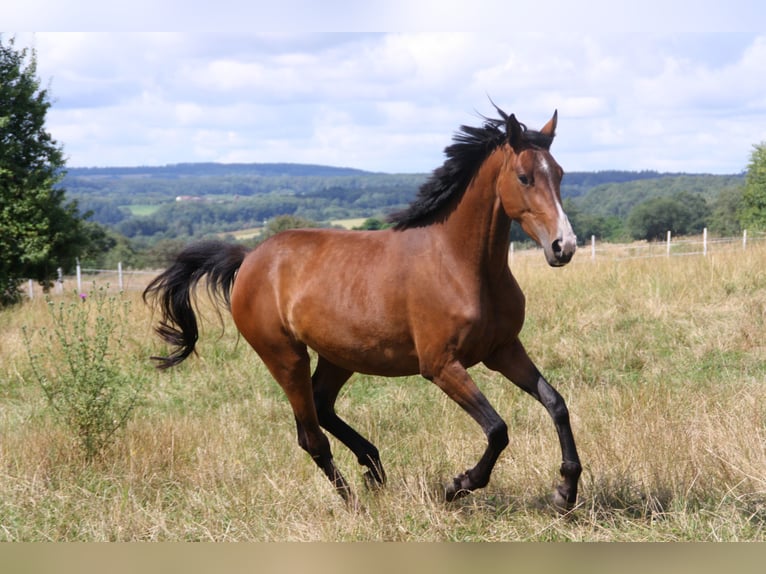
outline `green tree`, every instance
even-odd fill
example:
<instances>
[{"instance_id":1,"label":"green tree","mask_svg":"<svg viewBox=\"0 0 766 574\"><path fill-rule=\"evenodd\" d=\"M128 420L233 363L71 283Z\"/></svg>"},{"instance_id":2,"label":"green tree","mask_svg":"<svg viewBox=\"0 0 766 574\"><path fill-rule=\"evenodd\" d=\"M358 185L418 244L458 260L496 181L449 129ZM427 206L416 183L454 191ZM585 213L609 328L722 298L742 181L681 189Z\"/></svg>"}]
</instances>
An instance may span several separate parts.
<instances>
[{"instance_id":1,"label":"green tree","mask_svg":"<svg viewBox=\"0 0 766 574\"><path fill-rule=\"evenodd\" d=\"M723 189L713 203L712 208L712 213L710 221L710 231L721 236L733 236L741 233L742 229L740 222L740 214L742 210L743 200L743 186L735 186Z\"/></svg>"},{"instance_id":2,"label":"green tree","mask_svg":"<svg viewBox=\"0 0 766 574\"><path fill-rule=\"evenodd\" d=\"M314 228L320 226L317 222L301 217L290 215L280 215L268 221L264 229L258 239L258 241L262 241L285 230L307 228Z\"/></svg>"},{"instance_id":3,"label":"green tree","mask_svg":"<svg viewBox=\"0 0 766 574\"><path fill-rule=\"evenodd\" d=\"M590 241L591 235L602 241L612 241L620 239L623 229L623 224L620 218L612 215L606 216L582 211L578 206L576 202L570 198L566 198L563 202L563 208L566 213L576 235L581 243L586 243Z\"/></svg>"},{"instance_id":4,"label":"green tree","mask_svg":"<svg viewBox=\"0 0 766 574\"><path fill-rule=\"evenodd\" d=\"M635 239L660 240L666 236L667 231L671 231L675 235L684 235L701 232L706 225L710 214L710 209L702 196L686 192L680 192L671 197L655 197L637 205L630 212L627 222L627 228L631 236Z\"/></svg>"},{"instance_id":5,"label":"green tree","mask_svg":"<svg viewBox=\"0 0 766 574\"><path fill-rule=\"evenodd\" d=\"M378 230L385 229L391 226L391 225L382 219L376 217L372 217L366 219L361 225L351 228L354 230Z\"/></svg>"},{"instance_id":6,"label":"green tree","mask_svg":"<svg viewBox=\"0 0 766 574\"><path fill-rule=\"evenodd\" d=\"M744 229L762 230L766 229L766 141L754 147L746 175L745 186L742 199L741 224Z\"/></svg>"},{"instance_id":7,"label":"green tree","mask_svg":"<svg viewBox=\"0 0 766 574\"><path fill-rule=\"evenodd\" d=\"M45 129L46 114L51 105L47 89L41 89L36 73L36 53L27 49L16 49L13 37L6 43L0 35L0 307L19 301L18 284L24 279L33 279L47 286L55 275L57 267L71 268L77 257L92 245L93 240L103 236L103 230L83 220L75 202L66 202L65 191L58 186L65 173L65 163L62 148Z\"/></svg>"}]
</instances>

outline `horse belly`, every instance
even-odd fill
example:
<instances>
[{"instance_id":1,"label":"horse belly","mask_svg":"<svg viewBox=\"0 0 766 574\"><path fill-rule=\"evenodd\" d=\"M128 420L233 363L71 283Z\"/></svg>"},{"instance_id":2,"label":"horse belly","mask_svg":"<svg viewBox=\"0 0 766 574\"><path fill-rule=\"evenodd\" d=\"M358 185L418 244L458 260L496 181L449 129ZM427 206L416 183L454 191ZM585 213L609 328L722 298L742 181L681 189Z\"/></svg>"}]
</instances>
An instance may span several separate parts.
<instances>
[{"instance_id":1,"label":"horse belly","mask_svg":"<svg viewBox=\"0 0 766 574\"><path fill-rule=\"evenodd\" d=\"M301 311L299 305L295 312L295 317L291 323L296 337L326 359L348 370L368 374L388 376L402 376L419 372L419 365L413 342L404 320L397 317L397 313L378 311L373 308L346 304L331 308L316 305L313 311Z\"/></svg>"},{"instance_id":2,"label":"horse belly","mask_svg":"<svg viewBox=\"0 0 766 574\"><path fill-rule=\"evenodd\" d=\"M409 331L406 258L396 247L396 238L385 232L340 232L332 230L301 230L279 234L255 250L242 267L237 282L247 283L248 305L258 319L253 324L252 340L261 337L263 328L274 329L275 319L294 341L300 341L330 361L348 370L370 374L397 376L418 373L419 366L412 335Z\"/></svg>"}]
</instances>

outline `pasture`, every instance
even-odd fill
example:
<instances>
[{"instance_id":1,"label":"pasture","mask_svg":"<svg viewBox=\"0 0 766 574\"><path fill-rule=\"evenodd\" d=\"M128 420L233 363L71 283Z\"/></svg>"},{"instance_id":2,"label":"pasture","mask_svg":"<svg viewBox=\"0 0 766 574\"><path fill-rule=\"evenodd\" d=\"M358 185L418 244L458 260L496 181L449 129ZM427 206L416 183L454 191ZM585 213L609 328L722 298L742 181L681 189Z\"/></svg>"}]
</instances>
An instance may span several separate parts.
<instances>
[{"instance_id":1,"label":"pasture","mask_svg":"<svg viewBox=\"0 0 766 574\"><path fill-rule=\"evenodd\" d=\"M161 205L158 204L130 204L125 206L130 212L134 216L148 216L152 215L158 211Z\"/></svg>"},{"instance_id":2,"label":"pasture","mask_svg":"<svg viewBox=\"0 0 766 574\"><path fill-rule=\"evenodd\" d=\"M56 423L30 370L21 326L37 332L51 321L41 296L0 314L0 541L22 541L677 541L766 540L766 243L749 248L689 257L590 261L583 248L566 268L547 268L541 252L515 253L512 268L527 297L527 321L521 337L531 357L567 401L584 469L577 509L563 518L548 506L547 498L558 477L560 452L554 428L543 407L499 376L480 366L469 371L508 425L510 440L487 487L453 503L443 502L443 486L477 459L486 444L479 426L433 385L418 377L387 379L355 375L338 400L338 411L379 447L389 482L382 491L367 491L355 458L332 438L335 460L360 497L361 509L349 511L305 452L297 446L293 414L279 387L224 315L224 334L215 311L204 302L199 354L169 372L156 372L147 357L165 350L151 330L155 319L132 290L121 295L131 303L126 340L112 359L122 373L145 379L142 401L126 427L99 459L86 463L69 432ZM51 372L64 359L55 349L41 347ZM31 344L43 346L43 338L34 336Z\"/></svg>"}]
</instances>

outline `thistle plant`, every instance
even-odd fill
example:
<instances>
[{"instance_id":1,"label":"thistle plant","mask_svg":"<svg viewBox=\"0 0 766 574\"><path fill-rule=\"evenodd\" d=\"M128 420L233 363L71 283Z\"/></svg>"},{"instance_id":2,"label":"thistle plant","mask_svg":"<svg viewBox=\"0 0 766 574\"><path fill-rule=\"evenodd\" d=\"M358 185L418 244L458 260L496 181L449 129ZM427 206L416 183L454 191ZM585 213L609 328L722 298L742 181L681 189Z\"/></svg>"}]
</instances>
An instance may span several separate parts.
<instances>
[{"instance_id":1,"label":"thistle plant","mask_svg":"<svg viewBox=\"0 0 766 574\"><path fill-rule=\"evenodd\" d=\"M74 433L88 463L104 450L117 431L124 427L139 401L144 379L126 372L120 360L130 303L119 296L109 295L105 287L95 289L86 297L80 296L73 300L54 302L49 296L47 303L51 325L40 330L38 334L42 341L39 346L34 346L28 328L24 327L24 339L32 370L50 407L58 420Z\"/></svg>"}]
</instances>

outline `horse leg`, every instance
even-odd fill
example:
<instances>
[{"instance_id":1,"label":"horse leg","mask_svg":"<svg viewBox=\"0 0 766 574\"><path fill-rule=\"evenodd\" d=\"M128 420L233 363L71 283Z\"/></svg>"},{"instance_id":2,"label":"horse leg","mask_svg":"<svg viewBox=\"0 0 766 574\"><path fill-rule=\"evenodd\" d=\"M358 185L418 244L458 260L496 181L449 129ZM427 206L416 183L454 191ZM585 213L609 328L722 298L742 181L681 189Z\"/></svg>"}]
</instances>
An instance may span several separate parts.
<instances>
[{"instance_id":1,"label":"horse leg","mask_svg":"<svg viewBox=\"0 0 766 574\"><path fill-rule=\"evenodd\" d=\"M566 512L572 509L577 499L578 482L582 469L569 420L569 413L564 400L558 392L548 383L528 356L520 341L516 339L514 343L498 350L485 362L486 366L501 373L523 390L542 403L550 415L556 427L562 453L562 463L559 471L563 480L555 489L553 497L554 506L561 512Z\"/></svg>"},{"instance_id":2,"label":"horse leg","mask_svg":"<svg viewBox=\"0 0 766 574\"><path fill-rule=\"evenodd\" d=\"M348 484L334 463L328 438L321 430L313 397L310 373L310 360L305 346L291 345L287 347L279 347L279 352L275 352L276 347L271 347L269 353L260 356L286 394L295 416L299 444L311 457L328 478L336 490L347 503L355 505L356 501Z\"/></svg>"},{"instance_id":3,"label":"horse leg","mask_svg":"<svg viewBox=\"0 0 766 574\"><path fill-rule=\"evenodd\" d=\"M312 377L314 400L320 425L341 441L345 445L356 455L358 463L368 468L364 475L367 485L373 488L381 486L385 483L386 477L380 459L378 449L337 415L334 407L339 391L353 373L328 361L320 356L314 373Z\"/></svg>"},{"instance_id":4,"label":"horse leg","mask_svg":"<svg viewBox=\"0 0 766 574\"><path fill-rule=\"evenodd\" d=\"M508 444L507 426L478 388L465 369L460 363L454 362L441 369L438 375L429 378L452 399L456 402L480 425L488 439L488 445L476 466L455 477L452 483L447 486L445 496L448 501L454 500L488 484L494 466L501 452Z\"/></svg>"}]
</instances>

